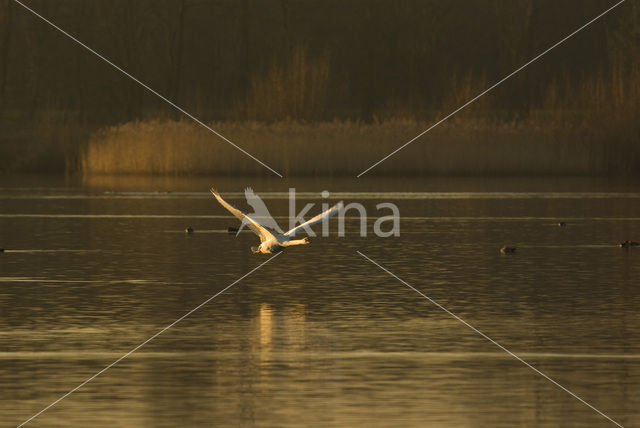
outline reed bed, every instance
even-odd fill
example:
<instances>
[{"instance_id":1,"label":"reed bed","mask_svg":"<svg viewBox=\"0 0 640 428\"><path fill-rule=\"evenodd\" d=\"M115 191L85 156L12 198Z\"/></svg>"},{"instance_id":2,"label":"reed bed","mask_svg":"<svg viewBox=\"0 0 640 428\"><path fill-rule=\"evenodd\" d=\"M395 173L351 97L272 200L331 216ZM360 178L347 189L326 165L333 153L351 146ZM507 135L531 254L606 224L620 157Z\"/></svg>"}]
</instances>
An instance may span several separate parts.
<instances>
[{"instance_id":1,"label":"reed bed","mask_svg":"<svg viewBox=\"0 0 640 428\"><path fill-rule=\"evenodd\" d=\"M633 172L638 166L638 144L617 144L613 135L602 135L586 124L580 126L552 123L539 114L535 124L532 120L508 123L484 120L451 121L436 128L375 168L377 174L445 174L468 175L537 174L583 175ZM284 175L355 175L427 128L429 123L403 119L394 119L375 123L340 121L317 123L303 123L288 121L271 123L249 122L211 122L210 126L253 155ZM145 174L168 175L225 174L237 175L265 173L265 168L205 129L187 121L166 121L133 122L104 129L92 135L81 156L81 168L85 174Z\"/></svg>"},{"instance_id":2,"label":"reed bed","mask_svg":"<svg viewBox=\"0 0 640 428\"><path fill-rule=\"evenodd\" d=\"M538 108L501 111L488 105L485 98L424 135L375 168L376 174L489 175L636 175L640 173L640 122L636 119L640 106L640 65L635 62L625 72L621 65L607 75L575 80L567 77L565 81L548 85ZM356 175L426 129L450 110L446 102L440 112L422 113L405 113L406 117L390 116L370 122L343 120L326 121L280 120L212 122L210 126L253 155L284 175ZM212 174L238 175L259 174L267 171L264 167L197 124L186 120L150 120L132 122L99 130L93 134L79 156L81 170L87 174L146 174L179 175ZM463 79L451 94L460 94L448 104L458 105L485 84Z\"/></svg>"}]
</instances>

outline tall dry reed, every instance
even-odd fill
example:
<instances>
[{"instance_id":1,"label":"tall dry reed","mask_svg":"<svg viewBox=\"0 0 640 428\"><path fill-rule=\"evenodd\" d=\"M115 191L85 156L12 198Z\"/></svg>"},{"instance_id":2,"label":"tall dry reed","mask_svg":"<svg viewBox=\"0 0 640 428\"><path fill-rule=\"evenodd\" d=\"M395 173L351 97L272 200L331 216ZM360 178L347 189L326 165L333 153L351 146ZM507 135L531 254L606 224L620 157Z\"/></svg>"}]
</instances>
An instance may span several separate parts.
<instances>
[{"instance_id":1,"label":"tall dry reed","mask_svg":"<svg viewBox=\"0 0 640 428\"><path fill-rule=\"evenodd\" d=\"M611 159L600 157L607 142L590 129L528 122L499 122L454 120L441 125L376 168L377 173L398 174L565 174L579 175L608 173ZM211 123L212 127L273 168L286 175L355 175L427 127L428 123L397 119L372 124L344 121L303 124L296 122L261 123L257 122ZM151 121L130 123L102 130L92 137L81 158L82 170L88 174L258 174L266 171L263 167L203 128L186 121ZM620 153L620 162L630 154Z\"/></svg>"},{"instance_id":2,"label":"tall dry reed","mask_svg":"<svg viewBox=\"0 0 640 428\"><path fill-rule=\"evenodd\" d=\"M640 107L640 62L632 58L613 61L610 70L585 76L560 75L558 80L541 89L541 101L534 107L506 115L488 102L490 94L422 137L376 168L378 174L556 174L571 175L640 174L640 121L636 118ZM254 79L245 105L247 116L264 120L210 123L212 127L273 168L286 175L355 175L421 132L434 122L481 91L487 84L486 79L469 76L452 77L450 95L442 103L442 108L426 120L405 119L385 114L386 119L368 123L345 120L326 122L304 122L304 117L315 117L322 106L329 70L327 58L309 58L304 47L297 47L289 62L281 65L275 62L271 71ZM81 169L88 174L259 174L266 169L211 133L188 121L155 120L129 123L101 130L94 134L81 155ZM291 112L299 121L286 120L287 112Z\"/></svg>"}]
</instances>

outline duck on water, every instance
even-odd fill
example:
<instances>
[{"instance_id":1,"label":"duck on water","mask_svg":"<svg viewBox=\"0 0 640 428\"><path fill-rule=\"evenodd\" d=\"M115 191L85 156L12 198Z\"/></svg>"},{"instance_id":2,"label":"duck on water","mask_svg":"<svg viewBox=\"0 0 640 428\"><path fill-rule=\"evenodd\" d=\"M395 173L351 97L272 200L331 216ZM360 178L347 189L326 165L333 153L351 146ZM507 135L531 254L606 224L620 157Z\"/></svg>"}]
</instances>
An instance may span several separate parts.
<instances>
[{"instance_id":1,"label":"duck on water","mask_svg":"<svg viewBox=\"0 0 640 428\"><path fill-rule=\"evenodd\" d=\"M516 247L512 247L508 246L504 246L500 248L500 253L503 254L512 254L516 252Z\"/></svg>"}]
</instances>

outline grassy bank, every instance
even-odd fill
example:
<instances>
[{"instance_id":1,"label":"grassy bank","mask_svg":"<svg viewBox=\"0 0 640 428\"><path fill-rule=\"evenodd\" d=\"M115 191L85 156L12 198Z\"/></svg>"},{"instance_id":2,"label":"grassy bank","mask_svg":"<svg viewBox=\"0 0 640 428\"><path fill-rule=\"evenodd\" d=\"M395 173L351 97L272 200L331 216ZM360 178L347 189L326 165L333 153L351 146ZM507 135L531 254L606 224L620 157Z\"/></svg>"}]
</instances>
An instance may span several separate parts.
<instances>
[{"instance_id":1,"label":"grassy bank","mask_svg":"<svg viewBox=\"0 0 640 428\"><path fill-rule=\"evenodd\" d=\"M447 121L375 168L377 174L455 174L459 175L544 174L580 175L635 174L640 164L640 144L630 136L621 137L614 123L607 129L599 128L586 121L580 124L553 121L543 112L538 112L535 119L509 123L486 120ZM355 175L428 127L430 123L397 119L368 124L345 121L306 124L293 122L261 123L257 122L211 123L212 127L244 149L284 175ZM80 157L81 170L86 174L257 174L267 172L263 167L203 128L186 121L149 121L129 123L104 129L93 135Z\"/></svg>"}]
</instances>

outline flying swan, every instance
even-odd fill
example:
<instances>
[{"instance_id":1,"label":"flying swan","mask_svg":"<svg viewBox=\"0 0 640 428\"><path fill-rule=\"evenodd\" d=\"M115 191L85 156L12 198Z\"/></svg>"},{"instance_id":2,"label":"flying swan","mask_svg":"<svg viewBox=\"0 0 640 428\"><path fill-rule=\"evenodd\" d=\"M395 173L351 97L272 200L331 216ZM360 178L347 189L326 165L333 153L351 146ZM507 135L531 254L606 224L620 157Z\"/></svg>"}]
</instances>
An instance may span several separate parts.
<instances>
[{"instance_id":1,"label":"flying swan","mask_svg":"<svg viewBox=\"0 0 640 428\"><path fill-rule=\"evenodd\" d=\"M249 187L245 189L245 197L249 205L253 208L254 212L247 215L238 229L236 237L240 232L249 222L248 217L256 218L256 216L260 217L260 223L262 226L282 234L284 233L280 228L276 221L272 218L263 200L255 194L252 188Z\"/></svg>"},{"instance_id":2,"label":"flying swan","mask_svg":"<svg viewBox=\"0 0 640 428\"><path fill-rule=\"evenodd\" d=\"M259 247L251 247L254 254L257 253L270 254L279 252L288 246L309 244L309 239L306 237L302 239L292 239L296 233L306 227L317 223L336 214L342 208L342 201L322 213L299 225L288 231L283 234L271 232L249 216L227 203L218 193L215 189L211 188L210 191L220 204L245 224L249 226L254 233L260 237L261 243Z\"/></svg>"}]
</instances>

